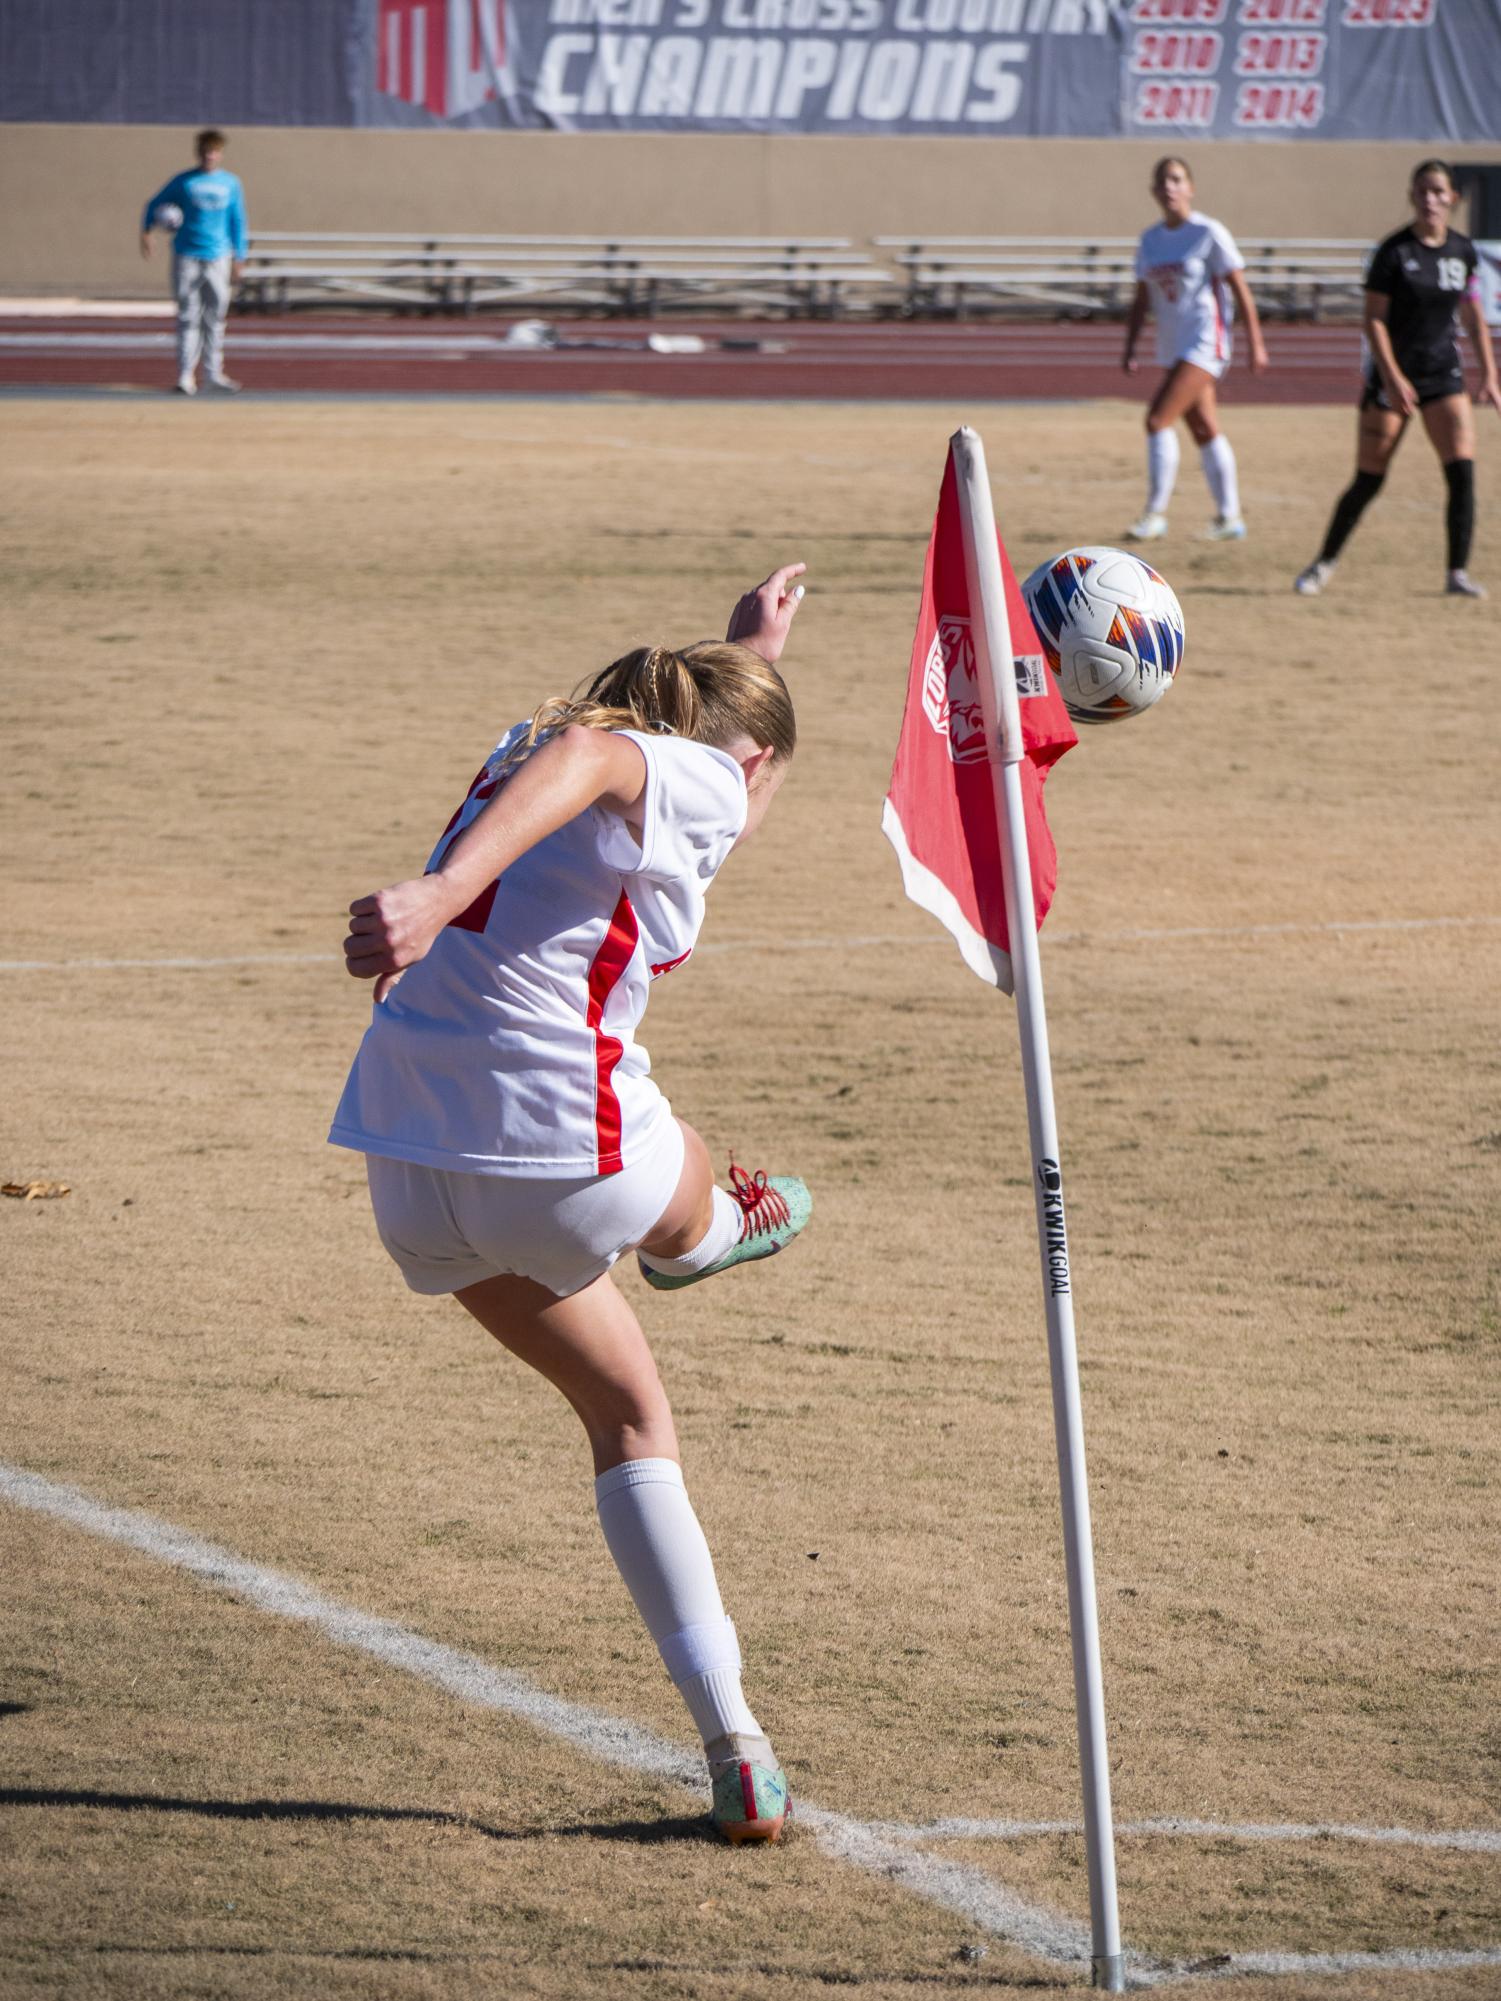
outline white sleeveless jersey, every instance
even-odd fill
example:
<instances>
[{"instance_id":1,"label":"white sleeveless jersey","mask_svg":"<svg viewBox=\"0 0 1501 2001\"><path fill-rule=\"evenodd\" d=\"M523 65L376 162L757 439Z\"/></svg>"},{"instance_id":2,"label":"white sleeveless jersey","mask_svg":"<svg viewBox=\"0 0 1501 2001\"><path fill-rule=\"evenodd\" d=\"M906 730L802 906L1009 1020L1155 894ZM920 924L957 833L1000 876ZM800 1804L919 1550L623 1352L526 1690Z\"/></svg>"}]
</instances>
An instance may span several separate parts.
<instances>
[{"instance_id":1,"label":"white sleeveless jersey","mask_svg":"<svg viewBox=\"0 0 1501 2001\"><path fill-rule=\"evenodd\" d=\"M615 1174L651 1150L671 1112L634 1037L653 981L689 957L702 922L705 892L743 828L748 805L743 773L727 753L677 737L626 732L646 756L640 846L619 815L595 806L521 856L446 928L373 1013L328 1136L335 1145L452 1170L548 1179ZM477 815L502 782L493 775L520 729L504 738L474 782L427 866L437 867L452 838Z\"/></svg>"},{"instance_id":2,"label":"white sleeveless jersey","mask_svg":"<svg viewBox=\"0 0 1501 2001\"><path fill-rule=\"evenodd\" d=\"M1149 286L1156 325L1157 364L1167 367L1182 359L1219 371L1230 360L1232 307L1226 276L1245 264L1230 233L1218 222L1195 211L1176 229L1160 222L1142 233L1137 251L1136 276Z\"/></svg>"}]
</instances>

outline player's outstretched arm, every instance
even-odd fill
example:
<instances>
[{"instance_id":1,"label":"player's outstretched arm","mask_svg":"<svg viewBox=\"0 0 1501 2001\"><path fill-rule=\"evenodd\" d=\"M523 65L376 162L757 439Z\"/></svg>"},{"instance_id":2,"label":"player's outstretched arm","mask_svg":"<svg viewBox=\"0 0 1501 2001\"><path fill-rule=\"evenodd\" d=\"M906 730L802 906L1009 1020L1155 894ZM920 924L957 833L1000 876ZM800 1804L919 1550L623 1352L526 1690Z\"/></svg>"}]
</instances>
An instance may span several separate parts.
<instances>
[{"instance_id":1,"label":"player's outstretched arm","mask_svg":"<svg viewBox=\"0 0 1501 2001\"><path fill-rule=\"evenodd\" d=\"M424 957L441 930L525 852L592 805L601 804L628 817L641 800L646 784L646 761L639 747L624 735L575 724L558 731L517 767L473 821L455 838L434 872L387 888L351 903L349 932L344 941L346 968L353 977L377 979L376 1000L381 1001L404 969Z\"/></svg>"},{"instance_id":2,"label":"player's outstretched arm","mask_svg":"<svg viewBox=\"0 0 1501 2001\"><path fill-rule=\"evenodd\" d=\"M726 634L726 640L747 645L771 665L777 661L785 645L792 621L804 595L802 585L794 585L793 580L806 572L806 564L794 563L779 568L763 583L742 595L732 610Z\"/></svg>"}]
</instances>

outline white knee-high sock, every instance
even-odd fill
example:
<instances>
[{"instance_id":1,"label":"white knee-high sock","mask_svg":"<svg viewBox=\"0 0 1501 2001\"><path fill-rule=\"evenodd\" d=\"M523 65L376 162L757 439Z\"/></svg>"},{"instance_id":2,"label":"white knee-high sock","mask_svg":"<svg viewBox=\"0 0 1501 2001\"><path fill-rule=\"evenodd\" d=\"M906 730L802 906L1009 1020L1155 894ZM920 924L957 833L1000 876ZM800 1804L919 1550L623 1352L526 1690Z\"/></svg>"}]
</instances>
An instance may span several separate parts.
<instances>
[{"instance_id":1,"label":"white knee-high sock","mask_svg":"<svg viewBox=\"0 0 1501 2001\"><path fill-rule=\"evenodd\" d=\"M706 1235L689 1252L677 1257L662 1257L642 1250L638 1255L649 1268L665 1275L682 1276L701 1271L727 1254L738 1240L744 1223L744 1213L728 1193L716 1184L712 1190L712 1216Z\"/></svg>"},{"instance_id":2,"label":"white knee-high sock","mask_svg":"<svg viewBox=\"0 0 1501 2001\"><path fill-rule=\"evenodd\" d=\"M1180 462L1179 442L1174 428L1147 433L1148 487L1147 512L1152 513L1166 513L1174 487Z\"/></svg>"},{"instance_id":3,"label":"white knee-high sock","mask_svg":"<svg viewBox=\"0 0 1501 2001\"><path fill-rule=\"evenodd\" d=\"M613 1559L706 1745L729 1733L760 1736L760 1728L741 1690L741 1659L733 1625L725 1614L708 1546L685 1489L680 1467L669 1459L627 1460L596 1478L596 1500L602 1529Z\"/></svg>"},{"instance_id":4,"label":"white knee-high sock","mask_svg":"<svg viewBox=\"0 0 1501 2001\"><path fill-rule=\"evenodd\" d=\"M1235 455L1227 438L1220 434L1201 447L1201 459L1204 473L1218 516L1228 520L1240 519L1240 505Z\"/></svg>"}]
</instances>

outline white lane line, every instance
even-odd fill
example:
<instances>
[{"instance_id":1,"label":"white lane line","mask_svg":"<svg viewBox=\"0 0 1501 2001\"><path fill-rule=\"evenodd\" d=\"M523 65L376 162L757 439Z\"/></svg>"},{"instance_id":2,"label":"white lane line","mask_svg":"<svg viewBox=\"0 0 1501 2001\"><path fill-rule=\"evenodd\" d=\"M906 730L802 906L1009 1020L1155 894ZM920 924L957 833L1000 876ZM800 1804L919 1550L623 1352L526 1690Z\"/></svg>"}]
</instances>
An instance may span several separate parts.
<instances>
[{"instance_id":1,"label":"white lane line","mask_svg":"<svg viewBox=\"0 0 1501 2001\"><path fill-rule=\"evenodd\" d=\"M313 1626L336 1644L350 1646L467 1702L511 1715L605 1763L704 1791L702 1766L696 1757L621 1718L554 1696L521 1676L429 1639L393 1622L325 1597L294 1577L253 1563L145 1512L108 1507L79 1490L0 1461L0 1498L170 1564L264 1611ZM1031 1832L1077 1831L1074 1823L940 1822L929 1828L891 1828L863 1822L799 1801L797 1815L826 1854L899 1886L1050 1964L1080 1970L1089 1961L1090 1939L1084 1924L1024 1900L986 1875L908 1845L941 1829L1010 1828ZM1134 1952L1127 1956L1129 1985L1139 1990L1185 1981L1265 1974L1336 1975L1356 1971L1442 1970L1501 1964L1501 1947L1446 1951L1415 1948L1376 1953L1249 1953L1171 1964ZM1139 1829L1234 1833L1213 1823L1172 1821L1137 1824ZM1371 1839L1398 1838L1405 1830L1314 1829Z\"/></svg>"},{"instance_id":2,"label":"white lane line","mask_svg":"<svg viewBox=\"0 0 1501 2001\"><path fill-rule=\"evenodd\" d=\"M1231 1823L1176 1817L1117 1823L1115 1831L1119 1837L1184 1837L1249 1841L1307 1841L1333 1839L1375 1844L1482 1853L1501 1853L1501 1829L1423 1830L1338 1823ZM873 1823L872 1831L892 1841L975 1840L1015 1841L1049 1835L1083 1835L1083 1822L968 1819L953 1817L926 1823Z\"/></svg>"},{"instance_id":3,"label":"white lane line","mask_svg":"<svg viewBox=\"0 0 1501 2001\"><path fill-rule=\"evenodd\" d=\"M705 1791L702 1760L618 1717L553 1696L524 1677L424 1637L398 1624L324 1596L295 1577L261 1566L144 1512L113 1508L74 1488L0 1462L0 1498L173 1565L265 1612L311 1625L330 1639L434 1685L465 1702L505 1712L602 1762ZM1089 1929L1075 1920L1028 1903L978 1871L888 1840L862 1822L798 1801L796 1814L828 1855L890 1880L1053 1965L1087 1966L1090 1955Z\"/></svg>"},{"instance_id":4,"label":"white lane line","mask_svg":"<svg viewBox=\"0 0 1501 2001\"><path fill-rule=\"evenodd\" d=\"M1045 934L1045 944L1061 947L1190 941L1229 941L1287 936L1405 933L1501 926L1501 915L1409 919L1355 920L1214 927L1139 928L1110 931L1058 931ZM288 953L225 956L138 958L85 957L66 959L0 960L0 973L63 972L75 970L202 969L265 965L317 965L343 962L340 953ZM879 934L718 940L697 946L696 957L751 951L834 951L951 946L952 941L940 931L923 934Z\"/></svg>"}]
</instances>

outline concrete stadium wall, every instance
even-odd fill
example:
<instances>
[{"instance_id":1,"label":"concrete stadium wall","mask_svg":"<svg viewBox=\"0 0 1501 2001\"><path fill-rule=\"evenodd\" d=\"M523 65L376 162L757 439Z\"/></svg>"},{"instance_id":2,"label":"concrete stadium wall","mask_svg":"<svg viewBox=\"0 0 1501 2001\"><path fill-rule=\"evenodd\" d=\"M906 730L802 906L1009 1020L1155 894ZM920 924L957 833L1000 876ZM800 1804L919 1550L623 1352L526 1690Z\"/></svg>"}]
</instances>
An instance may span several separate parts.
<instances>
[{"instance_id":1,"label":"concrete stadium wall","mask_svg":"<svg viewBox=\"0 0 1501 2001\"><path fill-rule=\"evenodd\" d=\"M592 135L390 132L257 127L234 132L225 161L245 180L252 233L255 229L792 235L987 234L1132 235L1157 216L1145 190L1158 142L707 135ZM192 163L190 132L162 127L0 125L0 293L128 298L158 295L165 287L165 260L144 266L136 245L141 206L171 173ZM1412 143L1222 143L1188 147L1202 206L1245 238L1283 235L1375 238L1406 219L1406 178L1425 149ZM1498 147L1462 148L1455 158L1496 158Z\"/></svg>"}]
</instances>

